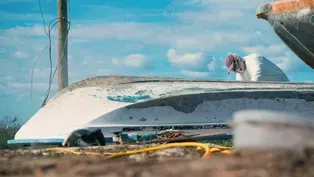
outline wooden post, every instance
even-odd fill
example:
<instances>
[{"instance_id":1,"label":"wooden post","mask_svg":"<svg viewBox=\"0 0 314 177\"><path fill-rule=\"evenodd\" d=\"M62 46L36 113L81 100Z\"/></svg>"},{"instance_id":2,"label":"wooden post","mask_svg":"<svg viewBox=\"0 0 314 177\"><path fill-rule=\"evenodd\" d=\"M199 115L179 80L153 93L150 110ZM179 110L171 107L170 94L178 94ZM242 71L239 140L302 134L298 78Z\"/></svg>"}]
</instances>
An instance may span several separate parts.
<instances>
[{"instance_id":1,"label":"wooden post","mask_svg":"<svg viewBox=\"0 0 314 177\"><path fill-rule=\"evenodd\" d=\"M60 21L59 20L58 27L58 91L60 91L64 88L68 86L68 40L67 35L68 31L67 12L67 0L58 0L58 17Z\"/></svg>"}]
</instances>

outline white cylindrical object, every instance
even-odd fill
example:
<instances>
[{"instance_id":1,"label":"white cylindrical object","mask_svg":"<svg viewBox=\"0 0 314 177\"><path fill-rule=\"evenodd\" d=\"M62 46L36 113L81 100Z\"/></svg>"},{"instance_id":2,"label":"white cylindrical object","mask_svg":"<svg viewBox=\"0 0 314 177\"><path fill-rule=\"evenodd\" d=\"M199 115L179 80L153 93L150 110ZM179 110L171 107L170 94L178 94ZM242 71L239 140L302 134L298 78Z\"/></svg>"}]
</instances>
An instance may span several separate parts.
<instances>
[{"instance_id":1,"label":"white cylindrical object","mask_svg":"<svg viewBox=\"0 0 314 177\"><path fill-rule=\"evenodd\" d=\"M243 110L245 111L240 111L234 114L234 126L233 130L235 147L237 149L247 148L268 149L278 149L276 148L293 149L308 146L314 147L314 109L312 116L305 117L301 116L296 113L287 111L283 112L276 111L260 110Z\"/></svg>"}]
</instances>

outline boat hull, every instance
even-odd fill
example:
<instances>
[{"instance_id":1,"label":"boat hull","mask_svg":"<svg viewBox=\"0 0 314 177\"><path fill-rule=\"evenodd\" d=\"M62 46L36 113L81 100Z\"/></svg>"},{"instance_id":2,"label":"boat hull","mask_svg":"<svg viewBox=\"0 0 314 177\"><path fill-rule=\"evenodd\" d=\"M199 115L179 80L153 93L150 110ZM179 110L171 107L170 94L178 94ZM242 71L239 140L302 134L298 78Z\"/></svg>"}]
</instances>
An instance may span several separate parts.
<instances>
[{"instance_id":1,"label":"boat hull","mask_svg":"<svg viewBox=\"0 0 314 177\"><path fill-rule=\"evenodd\" d=\"M260 6L257 10L257 17L267 20L273 28L276 33L289 48L302 60L309 66L314 69L314 0L280 0L282 1L277 1Z\"/></svg>"},{"instance_id":2,"label":"boat hull","mask_svg":"<svg viewBox=\"0 0 314 177\"><path fill-rule=\"evenodd\" d=\"M127 77L99 77L89 78L73 84L59 93L53 98L30 119L22 127L15 136L15 140L36 139L65 139L74 131L78 129L94 129L101 128L105 137L112 136L111 131L124 130L126 132L128 127L133 127L137 131L128 131L131 132L142 132L146 131L145 127L157 127L161 128L165 126L194 126L195 132L205 131L210 133L223 132L230 132L230 129L222 128L210 128L210 125L215 124L222 125L232 120L232 114L238 110L249 109L254 108L279 110L288 108L306 115L314 115L310 110L314 110L313 98L314 84L306 83L241 82L227 81L192 80L169 78ZM203 125L204 128L196 128ZM188 131L193 131L187 128ZM151 131L157 131L157 129Z\"/></svg>"},{"instance_id":3,"label":"boat hull","mask_svg":"<svg viewBox=\"0 0 314 177\"><path fill-rule=\"evenodd\" d=\"M101 128L104 134L108 136L108 132L116 130L121 130L125 132L156 131L160 131L164 130L163 124L168 128L178 129L190 131L196 133L231 133L231 129L226 123L233 121L233 114L238 111L254 109L297 112L300 116L311 117L314 119L314 92L308 91L222 91L224 92L203 93L182 95L156 99L129 105L115 110L96 118L82 127L87 128ZM142 128L135 128L142 126ZM146 125L147 129L144 128Z\"/></svg>"}]
</instances>

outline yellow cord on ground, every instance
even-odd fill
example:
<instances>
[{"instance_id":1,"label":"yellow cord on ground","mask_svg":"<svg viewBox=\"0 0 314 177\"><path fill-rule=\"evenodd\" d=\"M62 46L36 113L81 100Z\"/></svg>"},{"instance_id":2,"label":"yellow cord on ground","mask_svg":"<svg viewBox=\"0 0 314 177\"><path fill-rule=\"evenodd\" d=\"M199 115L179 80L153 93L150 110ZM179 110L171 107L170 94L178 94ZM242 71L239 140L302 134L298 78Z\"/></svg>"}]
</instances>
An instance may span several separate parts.
<instances>
[{"instance_id":1,"label":"yellow cord on ground","mask_svg":"<svg viewBox=\"0 0 314 177\"><path fill-rule=\"evenodd\" d=\"M146 148L132 151L120 152L112 154L107 158L111 158L120 156L136 154L145 152L149 152L164 149L177 147L181 147L194 146L203 148L205 151L204 155L202 156L202 160L203 159L210 155L210 150L209 146L206 145L202 143L188 142L184 142L186 143L176 143L164 144L159 146Z\"/></svg>"},{"instance_id":2,"label":"yellow cord on ground","mask_svg":"<svg viewBox=\"0 0 314 177\"><path fill-rule=\"evenodd\" d=\"M211 148L207 145L202 143L192 142L184 142L182 143L175 143L165 144L153 147L146 148L137 150L123 152L111 153L107 153L87 152L79 152L64 148L48 148L47 150L53 151L55 150L59 150L69 152L78 155L86 154L87 155L110 155L106 158L111 158L120 156L136 154L145 152L149 152L159 150L170 148L178 147L182 147L195 146L204 150L206 151L202 157L202 159L209 157L212 152L219 152L219 151L225 154L229 154L231 152L230 149L231 148L223 147L215 147Z\"/></svg>"}]
</instances>

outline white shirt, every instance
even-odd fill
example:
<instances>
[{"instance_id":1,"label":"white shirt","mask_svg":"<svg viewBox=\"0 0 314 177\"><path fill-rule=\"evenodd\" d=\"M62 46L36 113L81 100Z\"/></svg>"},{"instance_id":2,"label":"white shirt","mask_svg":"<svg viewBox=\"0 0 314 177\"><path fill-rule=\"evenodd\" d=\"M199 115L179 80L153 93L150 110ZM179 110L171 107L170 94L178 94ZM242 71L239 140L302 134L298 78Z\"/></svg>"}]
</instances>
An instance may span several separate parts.
<instances>
[{"instance_id":1,"label":"white shirt","mask_svg":"<svg viewBox=\"0 0 314 177\"><path fill-rule=\"evenodd\" d=\"M285 74L280 68L264 57L254 53L244 57L243 58L245 61L246 65L246 69L244 73L240 74L241 73L236 73L236 80L241 81L276 81L289 82L288 78Z\"/></svg>"}]
</instances>

